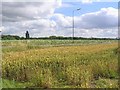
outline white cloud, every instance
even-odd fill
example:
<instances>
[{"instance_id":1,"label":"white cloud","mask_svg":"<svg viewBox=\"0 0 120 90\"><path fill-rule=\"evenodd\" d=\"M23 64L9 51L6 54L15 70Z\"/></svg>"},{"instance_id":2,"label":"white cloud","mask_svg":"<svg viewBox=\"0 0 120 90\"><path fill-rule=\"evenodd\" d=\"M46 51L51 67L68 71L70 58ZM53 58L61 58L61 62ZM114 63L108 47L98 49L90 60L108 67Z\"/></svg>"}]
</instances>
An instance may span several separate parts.
<instances>
[{"instance_id":1,"label":"white cloud","mask_svg":"<svg viewBox=\"0 0 120 90\"><path fill-rule=\"evenodd\" d=\"M92 3L94 1L92 0L83 0L80 2L85 3Z\"/></svg>"},{"instance_id":2,"label":"white cloud","mask_svg":"<svg viewBox=\"0 0 120 90\"><path fill-rule=\"evenodd\" d=\"M72 21L71 19L73 19L69 16L65 16L62 14L54 14L53 17L55 21L58 25L60 27L65 27L63 28L67 27L71 27Z\"/></svg>"},{"instance_id":3,"label":"white cloud","mask_svg":"<svg viewBox=\"0 0 120 90\"><path fill-rule=\"evenodd\" d=\"M57 8L61 6L61 2L58 2L54 0L54 2L48 2L50 3L46 2L33 2L35 3L31 2L3 2L2 5L3 7L2 8L3 22L8 21L17 21L22 20L20 21L25 20L26 20L38 18L45 18L43 17L48 18L54 13L55 8Z\"/></svg>"},{"instance_id":4,"label":"white cloud","mask_svg":"<svg viewBox=\"0 0 120 90\"><path fill-rule=\"evenodd\" d=\"M118 10L114 8L110 7L108 8L103 8L99 11L91 13L88 13L83 15L79 17L75 17L76 27L81 28L88 28L86 29L90 28L88 29L93 28L106 28L117 27L118 25Z\"/></svg>"},{"instance_id":5,"label":"white cloud","mask_svg":"<svg viewBox=\"0 0 120 90\"><path fill-rule=\"evenodd\" d=\"M41 20L37 20L25 21L10 23L10 22L3 23L4 28L3 33L4 34L8 34L17 35L15 34L22 36L24 36L24 34L26 31L27 30L32 34L30 35L34 37L39 35L40 36L47 36L52 35L52 33L56 30L54 29L56 25L55 21L52 20L52 21L48 19L39 19Z\"/></svg>"},{"instance_id":6,"label":"white cloud","mask_svg":"<svg viewBox=\"0 0 120 90\"><path fill-rule=\"evenodd\" d=\"M2 14L2 19L4 30L3 29L3 34L16 34L22 36L23 36L26 30L29 30L32 34L32 36L36 36L38 34L41 36L45 36L50 34L47 34L54 31L53 27L54 28L56 25L56 24L53 20L49 20L49 19L54 13L54 11L55 9L60 7L61 6L61 2L59 1L58 3L56 0L52 0L52 2L35 2L37 3L29 2L3 2L2 5L3 3Z\"/></svg>"},{"instance_id":7,"label":"white cloud","mask_svg":"<svg viewBox=\"0 0 120 90\"><path fill-rule=\"evenodd\" d=\"M0 28L0 32L4 30L6 28L2 26Z\"/></svg>"},{"instance_id":8,"label":"white cloud","mask_svg":"<svg viewBox=\"0 0 120 90\"><path fill-rule=\"evenodd\" d=\"M75 28L88 29L96 28L100 29L101 27L101 29L108 28L117 27L118 25L118 10L114 8L110 7L108 8L102 8L100 11L89 13L84 14L80 16L76 16L73 18L75 18L74 20L75 24ZM60 26L58 27L68 28L72 27L72 17L63 15L64 14L54 14L53 19L54 17L55 22Z\"/></svg>"},{"instance_id":9,"label":"white cloud","mask_svg":"<svg viewBox=\"0 0 120 90\"><path fill-rule=\"evenodd\" d=\"M56 35L61 36L59 35L66 36L72 36L72 17L63 15L63 14L58 13L54 13L55 9L60 7L62 3L54 1L56 2L45 3L47 2L32 3L32 2L27 3L23 2L16 3L10 2L12 3L3 3L3 8L2 12L3 16L2 22L3 20L3 34L10 34L23 36L26 30L28 30L29 31L31 36L36 37L47 36ZM80 16L75 16L75 35L77 36L92 37L117 37L117 32L118 10L114 8L110 7L108 8L103 8L100 10L96 12L88 13L85 14ZM52 16L52 20L51 18Z\"/></svg>"},{"instance_id":10,"label":"white cloud","mask_svg":"<svg viewBox=\"0 0 120 90\"><path fill-rule=\"evenodd\" d=\"M90 36L99 37L117 37L117 33L118 33L117 29L118 23L118 10L114 8L110 7L108 8L101 8L101 10L96 12L88 13L84 14L80 16L75 16L74 23L75 21L75 25L74 27L77 34L75 35L77 36L81 36L92 37ZM63 34L63 35L67 35L70 36L72 32L72 17L61 15L63 14L55 14L54 17L56 22L58 26L59 31L65 32Z\"/></svg>"},{"instance_id":11,"label":"white cloud","mask_svg":"<svg viewBox=\"0 0 120 90\"><path fill-rule=\"evenodd\" d=\"M118 37L118 29L117 28L113 28L109 29L111 28L106 29L108 28L104 29L98 29L94 28L92 29L75 29L75 36L84 37L98 37L103 38L101 37L109 38L113 38Z\"/></svg>"}]
</instances>

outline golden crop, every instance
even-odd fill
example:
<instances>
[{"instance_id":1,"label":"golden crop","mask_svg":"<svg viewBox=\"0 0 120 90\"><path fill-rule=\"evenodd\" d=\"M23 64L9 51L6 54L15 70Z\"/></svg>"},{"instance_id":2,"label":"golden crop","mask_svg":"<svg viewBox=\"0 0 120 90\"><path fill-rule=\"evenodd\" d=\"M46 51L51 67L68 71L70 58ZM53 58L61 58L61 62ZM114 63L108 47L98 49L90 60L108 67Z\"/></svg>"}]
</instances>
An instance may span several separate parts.
<instances>
[{"instance_id":1,"label":"golden crop","mask_svg":"<svg viewBox=\"0 0 120 90\"><path fill-rule=\"evenodd\" d=\"M99 83L101 84L101 82L98 82L101 78L111 80L111 78L117 79L118 77L118 71L117 73L118 63L117 58L118 56L115 51L118 48L117 43L113 43L109 44L98 44L92 45L64 46L57 47L41 48L37 48L24 51L19 51L13 52L3 53L2 67L3 78L10 79L10 80L14 79L15 81L32 83L32 87L44 87L48 88L55 87L78 87L85 88L100 87ZM108 81L106 87L118 87L118 85L116 84L112 84L116 82L114 82Z\"/></svg>"}]
</instances>

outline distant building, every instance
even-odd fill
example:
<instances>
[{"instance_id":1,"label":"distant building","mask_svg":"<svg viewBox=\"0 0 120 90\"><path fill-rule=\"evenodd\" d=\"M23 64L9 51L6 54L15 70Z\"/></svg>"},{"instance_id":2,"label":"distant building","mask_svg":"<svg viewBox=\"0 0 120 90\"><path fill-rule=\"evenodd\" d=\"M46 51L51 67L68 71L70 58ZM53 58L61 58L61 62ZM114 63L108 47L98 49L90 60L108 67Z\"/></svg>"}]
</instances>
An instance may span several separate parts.
<instances>
[{"instance_id":1,"label":"distant building","mask_svg":"<svg viewBox=\"0 0 120 90\"><path fill-rule=\"evenodd\" d=\"M27 30L25 34L27 40L28 39L30 38L29 33Z\"/></svg>"}]
</instances>

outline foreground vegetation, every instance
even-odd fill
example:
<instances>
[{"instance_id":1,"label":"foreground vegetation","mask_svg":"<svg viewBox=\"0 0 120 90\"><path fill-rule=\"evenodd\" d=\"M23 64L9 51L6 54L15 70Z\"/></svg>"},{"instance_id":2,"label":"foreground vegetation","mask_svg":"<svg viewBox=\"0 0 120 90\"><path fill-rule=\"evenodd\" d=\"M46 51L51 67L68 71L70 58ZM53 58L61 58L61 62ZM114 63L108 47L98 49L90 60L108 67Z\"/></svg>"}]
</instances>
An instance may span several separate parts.
<instances>
[{"instance_id":1,"label":"foreground vegetation","mask_svg":"<svg viewBox=\"0 0 120 90\"><path fill-rule=\"evenodd\" d=\"M11 87L4 84L7 82L11 82L18 83L16 87L23 87L23 88L30 87L51 88L117 88L118 86L118 59L117 61L119 51L118 48L117 42L113 41L90 41L75 41L73 45L71 41L65 41L59 42L61 41L19 41L21 42L13 41L3 41L3 52L2 73L3 73L2 77L4 81L3 83L3 87ZM19 85L20 82L20 86Z\"/></svg>"}]
</instances>

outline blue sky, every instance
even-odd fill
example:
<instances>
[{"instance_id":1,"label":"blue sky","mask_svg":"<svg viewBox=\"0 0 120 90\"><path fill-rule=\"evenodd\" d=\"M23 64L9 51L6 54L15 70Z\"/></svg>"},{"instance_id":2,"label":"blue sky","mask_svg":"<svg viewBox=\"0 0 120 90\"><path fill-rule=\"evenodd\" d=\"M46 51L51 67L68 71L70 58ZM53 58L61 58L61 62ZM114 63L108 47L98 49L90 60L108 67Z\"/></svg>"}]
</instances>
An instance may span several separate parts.
<instances>
[{"instance_id":1,"label":"blue sky","mask_svg":"<svg viewBox=\"0 0 120 90\"><path fill-rule=\"evenodd\" d=\"M82 8L81 9L80 11L75 13L75 16L77 16L87 13L95 12L100 10L101 8L105 8L112 7L117 9L118 7L118 2L95 2L84 4L85 3L75 2L62 2L63 6L64 7L62 7L55 9L55 13L61 13L67 16L71 16L72 15L72 11L78 8Z\"/></svg>"},{"instance_id":2,"label":"blue sky","mask_svg":"<svg viewBox=\"0 0 120 90\"><path fill-rule=\"evenodd\" d=\"M119 2L119 0L62 0L64 2L81 2L86 1L89 2L87 1L98 2ZM56 0L59 1L60 1L60 0Z\"/></svg>"}]
</instances>

